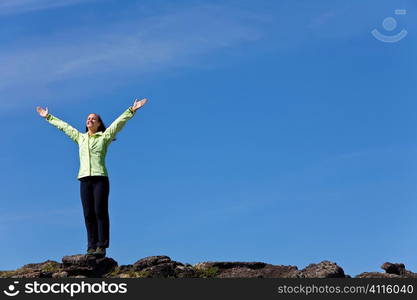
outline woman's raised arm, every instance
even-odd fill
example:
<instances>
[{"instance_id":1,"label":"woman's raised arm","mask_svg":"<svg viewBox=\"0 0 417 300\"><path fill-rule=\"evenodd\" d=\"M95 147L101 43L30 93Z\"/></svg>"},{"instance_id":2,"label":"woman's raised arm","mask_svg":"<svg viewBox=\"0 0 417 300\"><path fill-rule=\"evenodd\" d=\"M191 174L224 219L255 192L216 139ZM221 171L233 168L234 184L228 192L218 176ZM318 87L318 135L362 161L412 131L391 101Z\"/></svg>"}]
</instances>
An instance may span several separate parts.
<instances>
[{"instance_id":1,"label":"woman's raised arm","mask_svg":"<svg viewBox=\"0 0 417 300\"><path fill-rule=\"evenodd\" d=\"M141 100L135 99L135 100L132 106L130 107L124 112L105 130L104 134L108 142L111 142L115 137L118 132L123 128L127 121L131 119L139 108L143 106L148 101L145 97Z\"/></svg>"},{"instance_id":2,"label":"woman's raised arm","mask_svg":"<svg viewBox=\"0 0 417 300\"><path fill-rule=\"evenodd\" d=\"M80 135L80 132L67 123L59 119L52 115L48 113L48 108L44 109L38 106L36 109L39 115L47 120L48 122L62 131L74 141L74 142L78 143L78 139Z\"/></svg>"}]
</instances>

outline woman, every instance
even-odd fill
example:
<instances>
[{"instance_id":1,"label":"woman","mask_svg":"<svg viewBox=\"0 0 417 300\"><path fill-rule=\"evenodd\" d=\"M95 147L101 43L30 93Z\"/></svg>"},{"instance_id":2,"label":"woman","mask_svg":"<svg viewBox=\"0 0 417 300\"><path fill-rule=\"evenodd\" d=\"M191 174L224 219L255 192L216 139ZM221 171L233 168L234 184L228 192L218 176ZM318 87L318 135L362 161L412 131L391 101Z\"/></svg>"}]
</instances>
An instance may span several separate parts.
<instances>
[{"instance_id":1,"label":"woman","mask_svg":"<svg viewBox=\"0 0 417 300\"><path fill-rule=\"evenodd\" d=\"M75 142L79 145L79 150L80 166L77 178L80 182L80 191L88 240L87 253L102 257L106 256L106 250L109 246L109 222L108 207L109 185L108 175L105 165L105 159L107 148L111 142L115 140L115 136L124 126L127 121L132 118L138 109L145 105L148 100L145 98L139 101L136 99L131 107L122 113L107 129L98 114L89 114L86 121L86 132L82 133L65 122L48 113L48 108L44 109L38 106L37 111L41 117L45 118L50 123L65 133Z\"/></svg>"}]
</instances>

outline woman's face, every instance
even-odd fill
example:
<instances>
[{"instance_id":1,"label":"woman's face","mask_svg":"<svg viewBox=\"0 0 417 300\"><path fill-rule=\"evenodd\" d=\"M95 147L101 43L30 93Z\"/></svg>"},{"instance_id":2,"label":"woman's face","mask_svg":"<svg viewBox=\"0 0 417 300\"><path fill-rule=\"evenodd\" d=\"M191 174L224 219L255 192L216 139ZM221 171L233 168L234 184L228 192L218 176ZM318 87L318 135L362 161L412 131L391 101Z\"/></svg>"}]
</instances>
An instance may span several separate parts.
<instances>
[{"instance_id":1,"label":"woman's face","mask_svg":"<svg viewBox=\"0 0 417 300\"><path fill-rule=\"evenodd\" d=\"M100 125L100 122L97 115L95 114L91 114L87 116L86 124L87 128L93 132L96 132Z\"/></svg>"}]
</instances>

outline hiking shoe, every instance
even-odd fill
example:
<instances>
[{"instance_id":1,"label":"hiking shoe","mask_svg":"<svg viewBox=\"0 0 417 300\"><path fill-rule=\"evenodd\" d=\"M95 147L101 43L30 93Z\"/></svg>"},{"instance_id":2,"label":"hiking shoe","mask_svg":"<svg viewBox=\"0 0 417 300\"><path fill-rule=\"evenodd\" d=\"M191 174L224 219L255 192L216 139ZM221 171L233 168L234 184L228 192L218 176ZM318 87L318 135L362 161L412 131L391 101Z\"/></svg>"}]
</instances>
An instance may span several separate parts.
<instances>
[{"instance_id":1,"label":"hiking shoe","mask_svg":"<svg viewBox=\"0 0 417 300\"><path fill-rule=\"evenodd\" d=\"M87 254L95 254L93 253L97 250L93 248L89 248L87 251Z\"/></svg>"},{"instance_id":2,"label":"hiking shoe","mask_svg":"<svg viewBox=\"0 0 417 300\"><path fill-rule=\"evenodd\" d=\"M94 253L92 254L98 257L105 257L106 255L106 249L102 247L97 247Z\"/></svg>"}]
</instances>

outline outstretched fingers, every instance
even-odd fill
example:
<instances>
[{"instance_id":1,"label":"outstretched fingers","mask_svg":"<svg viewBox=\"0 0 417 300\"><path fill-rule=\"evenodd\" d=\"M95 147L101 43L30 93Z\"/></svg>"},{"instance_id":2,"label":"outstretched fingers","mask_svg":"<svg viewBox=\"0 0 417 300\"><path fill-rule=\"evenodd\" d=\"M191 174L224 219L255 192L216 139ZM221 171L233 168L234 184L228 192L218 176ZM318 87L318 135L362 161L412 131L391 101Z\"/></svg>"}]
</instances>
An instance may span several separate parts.
<instances>
[{"instance_id":1,"label":"outstretched fingers","mask_svg":"<svg viewBox=\"0 0 417 300\"><path fill-rule=\"evenodd\" d=\"M143 106L147 101L147 100L148 99L144 98L140 100L136 98L134 101L133 106L132 106L134 110L136 110Z\"/></svg>"},{"instance_id":2,"label":"outstretched fingers","mask_svg":"<svg viewBox=\"0 0 417 300\"><path fill-rule=\"evenodd\" d=\"M37 106L36 109L39 115L43 117L46 117L48 114L48 107L46 107L46 109L41 108L43 107Z\"/></svg>"}]
</instances>

